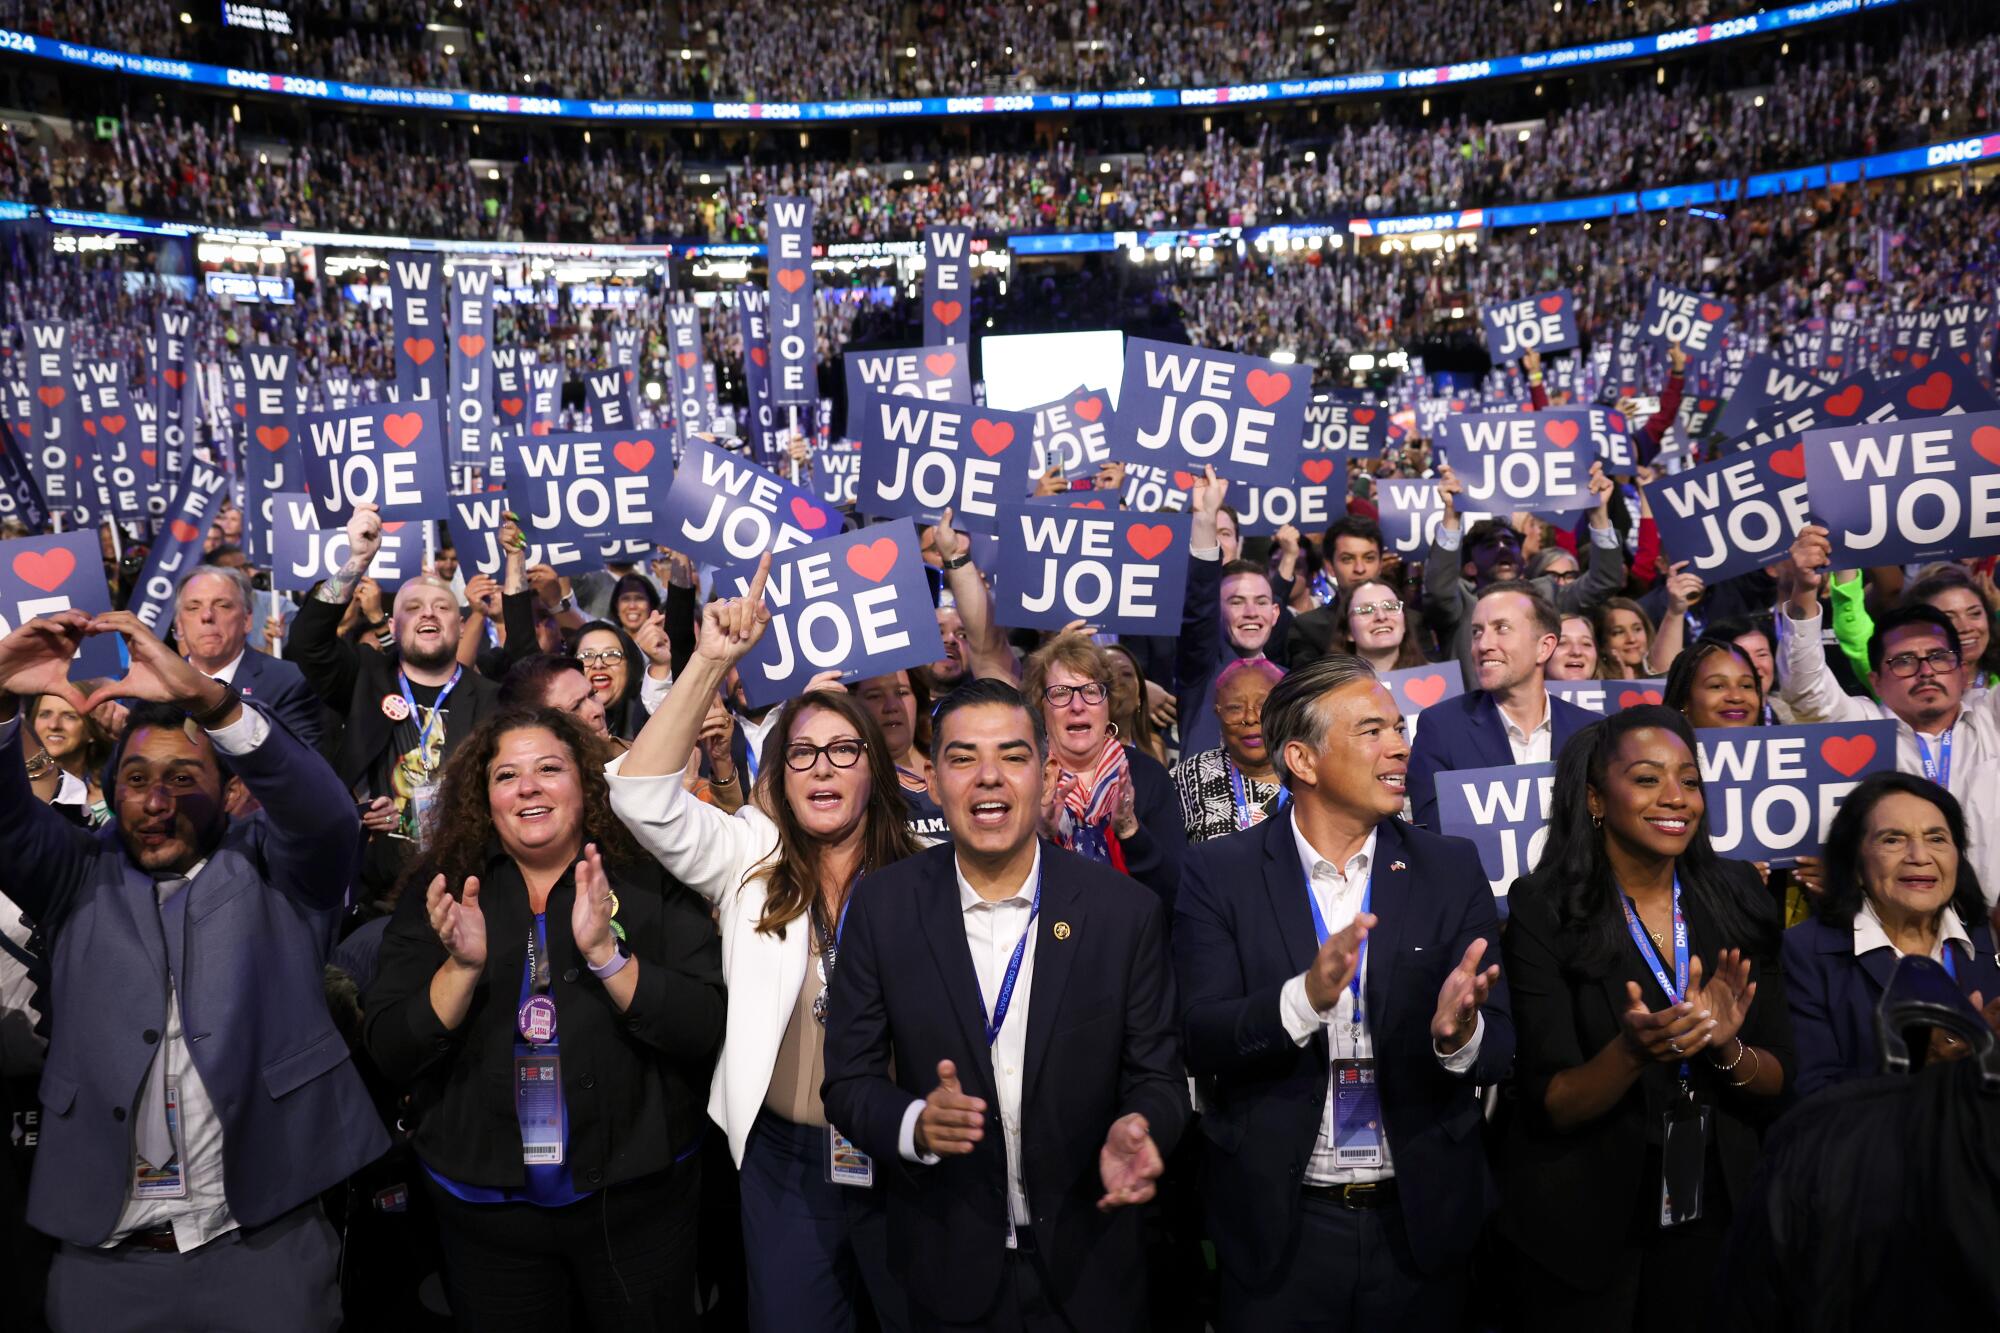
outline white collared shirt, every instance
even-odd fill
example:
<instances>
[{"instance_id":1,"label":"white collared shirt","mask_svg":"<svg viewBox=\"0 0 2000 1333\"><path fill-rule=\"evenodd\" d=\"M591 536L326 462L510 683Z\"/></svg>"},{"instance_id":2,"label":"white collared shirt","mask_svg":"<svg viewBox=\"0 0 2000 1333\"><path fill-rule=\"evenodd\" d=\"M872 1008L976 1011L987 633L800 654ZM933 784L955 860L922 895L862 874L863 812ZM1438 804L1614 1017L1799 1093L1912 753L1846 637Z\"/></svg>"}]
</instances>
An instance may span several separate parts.
<instances>
[{"instance_id":1,"label":"white collared shirt","mask_svg":"<svg viewBox=\"0 0 2000 1333\"><path fill-rule=\"evenodd\" d=\"M1344 1059L1371 1059L1375 1054L1366 1008L1358 1038L1353 1023L1354 987L1343 988L1332 1009L1315 1010L1307 996L1304 973L1286 981L1280 996L1281 1019L1296 1045L1304 1046L1321 1028L1326 1030L1329 1047L1328 1093L1319 1133L1306 1168L1305 1183L1319 1185L1376 1182L1394 1175L1386 1129L1382 1136L1382 1166L1365 1168L1338 1166L1333 1137L1335 1102L1331 1062ZM1343 930L1359 913L1374 869L1378 832L1372 830L1360 850L1339 869L1307 841L1294 816L1292 826L1300 862L1329 934ZM1436 1054L1442 1066L1456 1075L1472 1068L1483 1039L1483 1015L1479 1015L1471 1038L1452 1055ZM1365 993L1370 956L1364 952L1357 977ZM1379 914L1380 905L1371 902L1371 908Z\"/></svg>"},{"instance_id":2,"label":"white collared shirt","mask_svg":"<svg viewBox=\"0 0 2000 1333\"><path fill-rule=\"evenodd\" d=\"M238 654L220 670L210 674L196 665L195 669L211 679L233 686L233 679L244 659L245 650L239 650ZM190 659L190 665L194 665Z\"/></svg>"},{"instance_id":3,"label":"white collared shirt","mask_svg":"<svg viewBox=\"0 0 2000 1333\"><path fill-rule=\"evenodd\" d=\"M1541 721L1532 731L1524 732L1499 704L1496 698L1495 703L1503 722L1514 762L1520 764L1549 762L1552 757L1552 732L1553 710L1551 698L1544 689Z\"/></svg>"},{"instance_id":4,"label":"white collared shirt","mask_svg":"<svg viewBox=\"0 0 2000 1333\"><path fill-rule=\"evenodd\" d=\"M1890 939L1872 901L1864 896L1862 906L1856 915L1853 927L1854 954L1857 958L1878 948L1890 948L1898 959L1904 955ZM1971 958L1975 950L1968 932L1953 908L1946 906L1941 912L1936 939L1928 956L1942 965L1944 947L1947 940L1957 940L1961 946L1960 958Z\"/></svg>"},{"instance_id":5,"label":"white collared shirt","mask_svg":"<svg viewBox=\"0 0 2000 1333\"><path fill-rule=\"evenodd\" d=\"M1026 931L1027 941L1005 1019L991 1050L1008 1176L1009 1248L1014 1246L1013 1226L1027 1226L1031 1220L1022 1171L1021 1118L1030 999L1036 947L1031 914L1041 869L1039 844L1033 865L1025 880L1011 896L995 901L984 900L972 887L954 858L954 866L967 942L979 984L985 1016L990 1019L1014 951ZM905 1160L929 1164L939 1160L934 1154L920 1154L914 1145L915 1124L925 1102L917 1100L906 1111L900 1132L900 1151Z\"/></svg>"}]
</instances>

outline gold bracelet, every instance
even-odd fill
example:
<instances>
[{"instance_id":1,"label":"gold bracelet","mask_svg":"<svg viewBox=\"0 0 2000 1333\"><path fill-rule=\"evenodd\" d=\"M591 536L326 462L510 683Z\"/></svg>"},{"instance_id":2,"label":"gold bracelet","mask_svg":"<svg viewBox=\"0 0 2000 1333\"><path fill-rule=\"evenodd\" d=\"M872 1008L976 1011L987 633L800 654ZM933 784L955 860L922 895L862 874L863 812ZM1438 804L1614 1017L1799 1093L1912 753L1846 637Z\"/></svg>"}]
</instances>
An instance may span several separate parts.
<instances>
[{"instance_id":1,"label":"gold bracelet","mask_svg":"<svg viewBox=\"0 0 2000 1333\"><path fill-rule=\"evenodd\" d=\"M1752 1068L1750 1074L1740 1081L1731 1081L1730 1086L1738 1088L1746 1087L1755 1081L1761 1070L1761 1055L1757 1053L1756 1048L1746 1046L1752 1057Z\"/></svg>"}]
</instances>

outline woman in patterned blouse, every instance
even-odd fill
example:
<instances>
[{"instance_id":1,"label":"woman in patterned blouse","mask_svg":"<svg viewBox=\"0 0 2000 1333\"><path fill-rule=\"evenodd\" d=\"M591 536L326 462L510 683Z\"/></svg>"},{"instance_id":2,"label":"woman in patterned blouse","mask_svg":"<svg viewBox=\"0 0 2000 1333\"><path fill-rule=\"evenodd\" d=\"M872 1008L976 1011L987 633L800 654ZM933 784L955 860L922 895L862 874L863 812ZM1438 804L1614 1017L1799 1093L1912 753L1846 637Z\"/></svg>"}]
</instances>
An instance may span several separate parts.
<instances>
[{"instance_id":1,"label":"woman in patterned blouse","mask_svg":"<svg viewBox=\"0 0 2000 1333\"><path fill-rule=\"evenodd\" d=\"M1261 724L1262 704L1284 671L1266 658L1233 661L1217 678L1213 699L1223 739L1222 747L1184 757L1173 771L1190 844L1236 833L1260 822L1283 807L1286 797L1263 739Z\"/></svg>"}]
</instances>

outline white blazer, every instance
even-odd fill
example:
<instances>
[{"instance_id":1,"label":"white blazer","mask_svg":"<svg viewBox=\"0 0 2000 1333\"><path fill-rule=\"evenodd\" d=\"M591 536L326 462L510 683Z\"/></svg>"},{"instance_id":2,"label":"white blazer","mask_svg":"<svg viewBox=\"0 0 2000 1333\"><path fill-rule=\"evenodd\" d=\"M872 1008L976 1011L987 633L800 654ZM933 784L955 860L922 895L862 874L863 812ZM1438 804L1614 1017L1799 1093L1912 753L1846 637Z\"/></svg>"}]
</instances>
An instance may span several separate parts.
<instances>
[{"instance_id":1,"label":"white blazer","mask_svg":"<svg viewBox=\"0 0 2000 1333\"><path fill-rule=\"evenodd\" d=\"M622 755L606 769L613 810L641 844L669 873L717 907L727 994L726 1028L708 1108L709 1116L726 1132L734 1160L741 1165L749 1132L764 1103L782 1039L805 980L809 958L810 923L802 917L779 935L756 930L766 904L768 880L762 871L746 880L753 868L775 861L780 838L774 821L750 803L732 816L696 798L684 787L684 770L660 777L627 778L621 775Z\"/></svg>"}]
</instances>

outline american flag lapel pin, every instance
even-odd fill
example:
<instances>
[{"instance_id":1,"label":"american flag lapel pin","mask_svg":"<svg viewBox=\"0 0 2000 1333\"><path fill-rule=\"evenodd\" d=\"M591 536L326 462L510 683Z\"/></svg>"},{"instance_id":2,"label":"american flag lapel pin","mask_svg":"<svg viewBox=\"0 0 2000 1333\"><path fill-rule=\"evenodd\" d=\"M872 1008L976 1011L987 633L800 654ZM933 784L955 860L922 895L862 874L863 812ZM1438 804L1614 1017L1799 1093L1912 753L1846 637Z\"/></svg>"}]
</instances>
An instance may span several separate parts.
<instances>
[{"instance_id":1,"label":"american flag lapel pin","mask_svg":"<svg viewBox=\"0 0 2000 1333\"><path fill-rule=\"evenodd\" d=\"M1407 870L1406 863L1400 860L1397 860L1392 862L1390 867L1392 871L1403 871Z\"/></svg>"}]
</instances>

